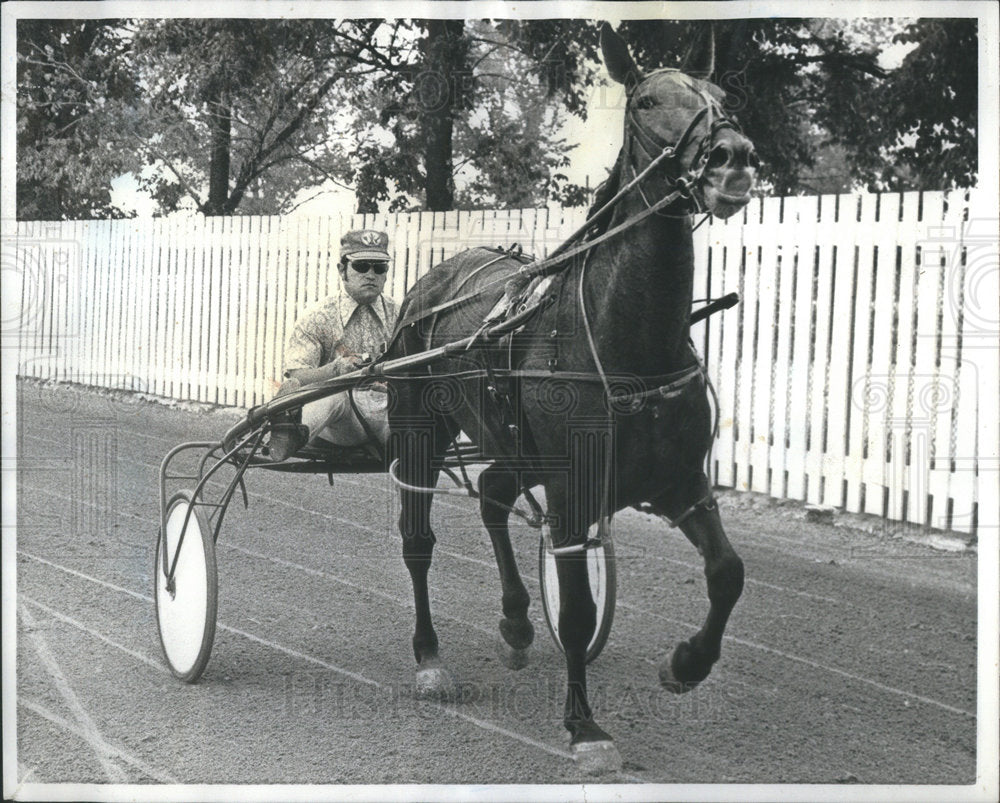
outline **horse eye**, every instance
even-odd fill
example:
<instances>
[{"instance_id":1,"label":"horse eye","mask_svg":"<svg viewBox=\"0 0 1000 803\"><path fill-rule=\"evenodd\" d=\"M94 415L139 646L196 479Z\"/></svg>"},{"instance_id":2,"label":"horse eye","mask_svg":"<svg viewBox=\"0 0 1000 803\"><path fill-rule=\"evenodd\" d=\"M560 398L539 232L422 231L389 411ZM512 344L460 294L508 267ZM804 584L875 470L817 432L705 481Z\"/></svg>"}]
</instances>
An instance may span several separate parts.
<instances>
[{"instance_id":1,"label":"horse eye","mask_svg":"<svg viewBox=\"0 0 1000 803\"><path fill-rule=\"evenodd\" d=\"M651 95L646 95L636 99L635 104L638 109L649 109L656 105L655 99Z\"/></svg>"}]
</instances>

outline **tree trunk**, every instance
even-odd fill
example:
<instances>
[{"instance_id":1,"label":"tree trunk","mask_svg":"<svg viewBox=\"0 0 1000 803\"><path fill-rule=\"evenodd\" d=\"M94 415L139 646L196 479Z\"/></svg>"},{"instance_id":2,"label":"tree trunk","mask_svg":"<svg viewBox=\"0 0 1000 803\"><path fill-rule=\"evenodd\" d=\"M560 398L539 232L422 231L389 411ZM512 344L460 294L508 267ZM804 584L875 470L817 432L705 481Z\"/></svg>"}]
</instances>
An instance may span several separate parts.
<instances>
[{"instance_id":1,"label":"tree trunk","mask_svg":"<svg viewBox=\"0 0 1000 803\"><path fill-rule=\"evenodd\" d=\"M418 76L417 99L421 106L424 137L425 205L430 211L448 211L454 209L453 152L453 129L461 70L464 63L465 43L463 38L464 22L460 20L428 20L425 44L425 70Z\"/></svg>"},{"instance_id":2,"label":"tree trunk","mask_svg":"<svg viewBox=\"0 0 1000 803\"><path fill-rule=\"evenodd\" d=\"M228 209L231 148L231 109L228 93L223 90L219 99L213 106L211 117L211 157L209 173L209 195L203 211L207 215L217 215L230 214L235 210Z\"/></svg>"}]
</instances>

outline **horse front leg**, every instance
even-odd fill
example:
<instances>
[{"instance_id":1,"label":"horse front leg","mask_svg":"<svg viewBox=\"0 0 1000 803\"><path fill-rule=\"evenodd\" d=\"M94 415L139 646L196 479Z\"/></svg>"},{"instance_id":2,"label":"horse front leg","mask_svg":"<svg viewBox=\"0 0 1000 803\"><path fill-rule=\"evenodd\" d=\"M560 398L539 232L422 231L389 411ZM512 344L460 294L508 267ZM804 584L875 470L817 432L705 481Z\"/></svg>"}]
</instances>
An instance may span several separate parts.
<instances>
[{"instance_id":1,"label":"horse front leg","mask_svg":"<svg viewBox=\"0 0 1000 803\"><path fill-rule=\"evenodd\" d=\"M692 689L708 676L713 665L720 657L722 637L731 612L742 592L744 581L744 565L728 540L723 529L717 504L713 501L696 505L677 525L703 556L710 608L707 617L701 629L691 638L678 644L671 657L659 667L659 680L665 688L675 693L682 693Z\"/></svg>"},{"instance_id":2,"label":"horse front leg","mask_svg":"<svg viewBox=\"0 0 1000 803\"><path fill-rule=\"evenodd\" d=\"M564 649L567 669L567 692L564 709L564 725L570 734L571 751L580 768L589 775L621 770L621 758L610 735L595 723L587 695L586 652L596 627L596 607L590 589L586 551L556 553L556 565L560 596L559 635ZM584 543L588 528L581 527L579 532L569 532L564 489L546 485L546 494L549 504L549 513L558 512L552 523L552 544L557 547Z\"/></svg>"},{"instance_id":3,"label":"horse front leg","mask_svg":"<svg viewBox=\"0 0 1000 803\"><path fill-rule=\"evenodd\" d=\"M519 492L516 473L495 464L488 468L480 475L479 482L481 516L490 536L500 577L502 592L501 600L503 616L499 623L499 629L504 642L499 645L501 659L510 669L520 669L527 665L528 659L527 649L533 641L534 629L527 615L530 598L519 573L509 534L509 506L513 504Z\"/></svg>"},{"instance_id":4,"label":"horse front leg","mask_svg":"<svg viewBox=\"0 0 1000 803\"><path fill-rule=\"evenodd\" d=\"M431 565L435 536L430 525L432 495L401 489L400 495L401 503L399 522L404 562L410 575L414 598L416 621L412 644L417 666L415 684L416 696L423 698L449 700L455 697L456 687L454 679L439 657L439 641L432 622L428 585L428 573ZM398 457L397 477L405 484L418 487L431 488L435 486L439 472L432 467L434 438L433 429L420 427L393 432L393 454Z\"/></svg>"}]
</instances>

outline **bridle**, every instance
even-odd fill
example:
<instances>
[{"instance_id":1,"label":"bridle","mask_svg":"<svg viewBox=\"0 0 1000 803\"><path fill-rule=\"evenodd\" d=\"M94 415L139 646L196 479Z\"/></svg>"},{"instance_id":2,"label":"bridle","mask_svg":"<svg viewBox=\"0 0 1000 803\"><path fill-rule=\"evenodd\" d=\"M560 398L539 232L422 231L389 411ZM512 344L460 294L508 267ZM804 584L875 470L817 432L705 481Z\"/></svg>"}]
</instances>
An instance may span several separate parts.
<instances>
[{"instance_id":1,"label":"bridle","mask_svg":"<svg viewBox=\"0 0 1000 803\"><path fill-rule=\"evenodd\" d=\"M705 102L688 122L682 134L675 143L671 143L640 121L635 114L634 101L639 84L630 94L625 117L625 140L621 157L633 174L633 179L589 219L594 220L633 189L638 191L646 207L644 211L632 216L622 224L585 244L592 246L603 237L635 222L651 213L662 209L681 199L691 202L698 208L700 204L693 190L702 179L716 135L722 128L731 128L739 133L739 126L723 112L717 101L704 89L694 89ZM581 269L578 281L578 303L588 343L597 371L609 399L612 395L610 384L600 360L589 322L584 295L584 277L591 252L587 248L588 252ZM667 192L661 199L651 204L643 191L642 182L662 165L673 168L666 176ZM707 118L707 131L697 142L692 162L685 168L680 159L694 139L694 131ZM638 173L634 160L633 142L639 145L651 162ZM679 71L668 68L655 72L645 80L664 73Z\"/></svg>"},{"instance_id":2,"label":"bridle","mask_svg":"<svg viewBox=\"0 0 1000 803\"><path fill-rule=\"evenodd\" d=\"M632 181L591 218L598 216L612 203L616 203L633 188L637 190L645 205L645 210L625 222L636 221L642 217L670 206L679 199L694 205L693 211L700 211L701 205L693 191L703 177L715 137L719 129L730 128L739 131L738 125L723 113L717 102L705 90L697 90L705 103L692 117L679 139L673 145L646 126L635 116L632 92L626 111L626 140L623 145L623 160L633 175ZM606 373L600 359L588 316L584 291L584 279L591 252L587 252L578 279L578 304L586 338L596 370L609 401L616 398L619 403L636 404L649 397L669 398L682 393L690 381L701 378L714 397L715 393L708 378L706 367L692 347L696 361L694 365L675 373L671 382L651 390L614 395ZM612 453L610 449L606 452L596 538L588 538L582 543L551 550L555 553L584 551L601 545L608 535L610 487L613 462ZM661 165L675 168L666 176L667 192L657 203L651 205L640 183ZM708 121L707 131L698 141L693 159L686 169L680 162L681 156L688 147L698 126L706 117ZM715 505L710 490L708 495L692 504L675 519L667 522L675 528L698 508ZM640 173L636 169L631 141L637 143L651 161ZM610 429L612 419L612 407L609 402L608 423Z\"/></svg>"},{"instance_id":3,"label":"bridle","mask_svg":"<svg viewBox=\"0 0 1000 803\"><path fill-rule=\"evenodd\" d=\"M718 103L706 91L695 89L705 102L692 117L681 136L675 143L670 143L646 126L635 116L631 98L626 113L626 139L621 157L624 166L632 171L633 177L606 202L548 258L523 265L513 274L506 274L474 291L430 308L398 324L393 339L407 326L480 296L517 275L529 280L553 274L575 256L585 255L578 277L579 305L585 332L596 369L596 375L578 375L575 379L601 382L608 404L608 426L612 425L613 411L624 406L634 410L647 399L670 399L683 393L691 381L701 378L711 390L705 366L692 348L697 363L660 379L665 383L653 388L623 393L614 391L599 358L588 318L583 291L585 273L594 247L634 226L639 222L682 199L701 207L693 191L703 177L717 132L726 127L739 131L737 124L723 113ZM587 538L581 543L558 547L552 546L548 533L549 551L556 554L584 551L600 546L607 535L613 452L606 450L596 538ZM638 190L646 208L630 216L623 222L603 231L596 230L596 223L613 209L631 190ZM674 168L666 175L667 193L651 204L640 185L663 165ZM549 519L527 489L522 488L533 512L530 517L515 507L492 500L494 504L545 528ZM676 527L697 509L715 505L710 491L707 496L696 501L669 524ZM707 132L697 141L694 157L686 168L679 160L694 140L696 130L707 117ZM633 139L651 160L640 172L634 164L631 143ZM465 351L484 340L490 325L498 323L488 316L482 327L464 346ZM394 473L395 462L389 467L389 474L395 484L415 492L434 493L439 490L404 484ZM543 297L531 308L521 308L515 318L523 319L553 299ZM487 379L493 384L492 369L486 368ZM491 260L475 271L499 261ZM471 486L466 477L465 488L471 492Z\"/></svg>"},{"instance_id":4,"label":"bridle","mask_svg":"<svg viewBox=\"0 0 1000 803\"><path fill-rule=\"evenodd\" d=\"M718 102L705 89L695 89L704 103L692 117L681 135L675 143L670 143L657 132L644 124L635 114L634 91L630 98L626 110L625 121L626 141L623 146L623 152L633 179L628 186L635 186L648 209L654 205L647 199L639 177L649 174L649 168L663 164L673 168L666 176L668 196L678 191L679 197L690 201L694 206L693 211L704 211L693 190L702 179L718 132L726 127L742 134L738 124L724 112ZM685 169L680 162L681 156L691 143L698 125L707 118L707 133L697 141L695 153L690 165ZM636 170L634 153L630 140L639 146L650 161L650 165L640 173ZM673 68L665 68L652 73L646 80L666 72L680 72Z\"/></svg>"},{"instance_id":5,"label":"bridle","mask_svg":"<svg viewBox=\"0 0 1000 803\"><path fill-rule=\"evenodd\" d=\"M573 258L590 252L599 244L626 231L653 214L667 215L667 208L682 199L694 205L689 211L701 211L701 205L693 191L703 176L717 131L726 127L740 132L739 126L723 112L717 101L703 90L696 90L706 103L692 117L680 138L672 145L635 118L630 99L626 112L626 138L620 159L627 160L631 151L630 142L632 136L652 161L639 173L630 159L627 165L634 176L596 211L557 248L546 258L523 265L515 272L502 275L472 291L411 315L398 324L390 345L403 328L455 307L503 286L513 278L519 277L523 282L560 272ZM597 222L610 214L622 199L637 188L646 207L615 226L600 232L594 230ZM667 176L667 194L651 204L640 185L663 164L674 166L675 176ZM698 142L694 158L687 168L679 163L680 157L693 139L695 130L707 115L708 129ZM646 80L664 72L680 72L670 67L652 73Z\"/></svg>"}]
</instances>

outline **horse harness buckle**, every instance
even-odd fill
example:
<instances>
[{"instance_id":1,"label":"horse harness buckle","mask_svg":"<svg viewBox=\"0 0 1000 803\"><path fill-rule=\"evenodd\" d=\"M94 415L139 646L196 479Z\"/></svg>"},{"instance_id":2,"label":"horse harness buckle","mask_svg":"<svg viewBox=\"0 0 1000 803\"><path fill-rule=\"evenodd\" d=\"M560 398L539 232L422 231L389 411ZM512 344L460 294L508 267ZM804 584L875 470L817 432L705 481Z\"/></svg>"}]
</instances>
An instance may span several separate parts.
<instances>
[{"instance_id":1,"label":"horse harness buckle","mask_svg":"<svg viewBox=\"0 0 1000 803\"><path fill-rule=\"evenodd\" d=\"M675 519L666 519L671 528L676 528L681 525L684 521L701 508L708 511L718 508L718 502L710 490L707 495L692 505Z\"/></svg>"}]
</instances>

